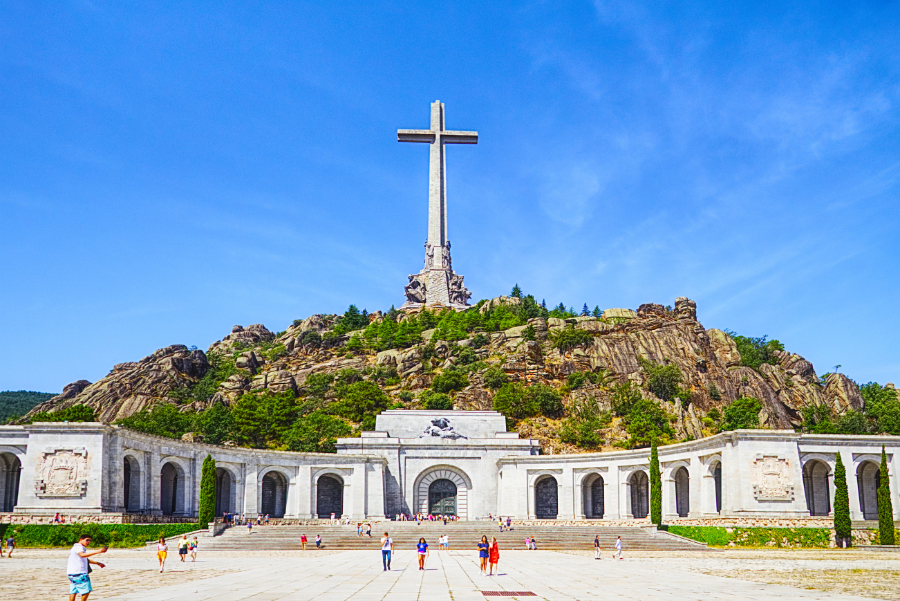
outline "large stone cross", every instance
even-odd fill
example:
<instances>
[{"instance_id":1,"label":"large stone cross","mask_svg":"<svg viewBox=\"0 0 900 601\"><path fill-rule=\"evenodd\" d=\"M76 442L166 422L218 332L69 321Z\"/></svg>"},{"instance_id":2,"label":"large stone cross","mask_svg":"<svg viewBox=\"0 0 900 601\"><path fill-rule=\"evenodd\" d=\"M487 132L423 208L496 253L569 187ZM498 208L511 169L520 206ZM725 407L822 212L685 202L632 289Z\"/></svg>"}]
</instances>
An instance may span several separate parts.
<instances>
[{"instance_id":1,"label":"large stone cross","mask_svg":"<svg viewBox=\"0 0 900 601\"><path fill-rule=\"evenodd\" d=\"M444 104L439 101L431 103L431 118L429 130L398 130L398 142L418 142L431 144L430 153L428 242L435 251L435 262L440 266L442 257L438 257L438 253L443 254L448 238L447 229L446 183L446 162L444 144L476 144L478 140L478 132L446 130Z\"/></svg>"}]
</instances>

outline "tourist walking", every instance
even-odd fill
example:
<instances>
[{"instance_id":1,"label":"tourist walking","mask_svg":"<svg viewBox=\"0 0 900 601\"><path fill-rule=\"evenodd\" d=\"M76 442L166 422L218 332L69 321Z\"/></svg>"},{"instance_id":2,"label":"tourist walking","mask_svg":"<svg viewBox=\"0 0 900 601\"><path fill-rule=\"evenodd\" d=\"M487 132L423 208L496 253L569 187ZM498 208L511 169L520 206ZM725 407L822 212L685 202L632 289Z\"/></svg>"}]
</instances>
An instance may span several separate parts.
<instances>
[{"instance_id":1,"label":"tourist walking","mask_svg":"<svg viewBox=\"0 0 900 601\"><path fill-rule=\"evenodd\" d=\"M321 536L317 534L315 540L315 544L317 549L320 549L321 547L322 540Z\"/></svg>"},{"instance_id":2,"label":"tourist walking","mask_svg":"<svg viewBox=\"0 0 900 601\"><path fill-rule=\"evenodd\" d=\"M178 543L178 550L180 562L184 562L189 550L189 542L187 538L186 534L184 534L181 539Z\"/></svg>"},{"instance_id":3,"label":"tourist walking","mask_svg":"<svg viewBox=\"0 0 900 601\"><path fill-rule=\"evenodd\" d=\"M157 556L160 568L159 572L162 573L164 569L165 560L166 561L168 546L164 537L159 537L157 545Z\"/></svg>"},{"instance_id":4,"label":"tourist walking","mask_svg":"<svg viewBox=\"0 0 900 601\"><path fill-rule=\"evenodd\" d=\"M425 562L426 557L429 555L429 546L426 541L424 537L421 537L417 545L417 551L419 567L419 570L424 570Z\"/></svg>"},{"instance_id":5,"label":"tourist walking","mask_svg":"<svg viewBox=\"0 0 900 601\"><path fill-rule=\"evenodd\" d=\"M497 566L499 559L499 546L497 541L495 537L491 537L489 553L490 576L494 575L494 570L496 569L499 576L499 570Z\"/></svg>"},{"instance_id":6,"label":"tourist walking","mask_svg":"<svg viewBox=\"0 0 900 601\"><path fill-rule=\"evenodd\" d=\"M531 539L531 550L537 550L536 543L536 537L532 536Z\"/></svg>"},{"instance_id":7,"label":"tourist walking","mask_svg":"<svg viewBox=\"0 0 900 601\"><path fill-rule=\"evenodd\" d=\"M306 534L302 534L301 537L301 542L302 550L306 551L307 547L307 542L308 542Z\"/></svg>"},{"instance_id":8,"label":"tourist walking","mask_svg":"<svg viewBox=\"0 0 900 601\"><path fill-rule=\"evenodd\" d=\"M270 518L269 514L266 514L265 516L264 523L267 527L269 524L269 518Z\"/></svg>"},{"instance_id":9,"label":"tourist walking","mask_svg":"<svg viewBox=\"0 0 900 601\"><path fill-rule=\"evenodd\" d=\"M334 525L335 523L335 514L333 511L330 515L330 525Z\"/></svg>"},{"instance_id":10,"label":"tourist walking","mask_svg":"<svg viewBox=\"0 0 900 601\"><path fill-rule=\"evenodd\" d=\"M366 526L366 533L369 538L373 537L372 536L372 528L371 524L367 523Z\"/></svg>"},{"instance_id":11,"label":"tourist walking","mask_svg":"<svg viewBox=\"0 0 900 601\"><path fill-rule=\"evenodd\" d=\"M601 559L601 550L599 538L599 535L596 535L594 540L595 558L596 559Z\"/></svg>"},{"instance_id":12,"label":"tourist walking","mask_svg":"<svg viewBox=\"0 0 900 601\"><path fill-rule=\"evenodd\" d=\"M81 594L81 601L86 601L92 589L89 573L91 572L90 563L103 568L105 564L88 559L95 555L105 553L109 549L105 546L98 550L90 552L86 551L92 540L89 535L82 534L78 542L74 544L70 551L67 563L67 574L70 584L70 590L69 601L75 601L76 595Z\"/></svg>"},{"instance_id":13,"label":"tourist walking","mask_svg":"<svg viewBox=\"0 0 900 601\"><path fill-rule=\"evenodd\" d=\"M486 536L482 536L481 540L478 544L477 547L479 554L479 565L482 576L487 576L487 563L489 556L489 545Z\"/></svg>"},{"instance_id":14,"label":"tourist walking","mask_svg":"<svg viewBox=\"0 0 900 601\"><path fill-rule=\"evenodd\" d=\"M531 538L530 536L526 536L525 540L525 544L526 550L530 550L531 548Z\"/></svg>"},{"instance_id":15,"label":"tourist walking","mask_svg":"<svg viewBox=\"0 0 900 601\"><path fill-rule=\"evenodd\" d=\"M449 546L450 544L449 539L449 535L445 535L445 542L444 540L445 546L445 550L449 550Z\"/></svg>"},{"instance_id":16,"label":"tourist walking","mask_svg":"<svg viewBox=\"0 0 900 601\"><path fill-rule=\"evenodd\" d=\"M506 521L506 525L507 531L510 531L511 529L511 517L508 516Z\"/></svg>"},{"instance_id":17,"label":"tourist walking","mask_svg":"<svg viewBox=\"0 0 900 601\"><path fill-rule=\"evenodd\" d=\"M197 554L198 550L199 541L197 536L194 536L189 546L190 554L192 558L192 562L196 561Z\"/></svg>"},{"instance_id":18,"label":"tourist walking","mask_svg":"<svg viewBox=\"0 0 900 601\"><path fill-rule=\"evenodd\" d=\"M11 558L12 552L17 546L14 537L11 535L5 540L7 553L7 558Z\"/></svg>"},{"instance_id":19,"label":"tourist walking","mask_svg":"<svg viewBox=\"0 0 900 601\"><path fill-rule=\"evenodd\" d=\"M615 551L613 555L614 558L618 557L618 559L623 559L622 554L622 545L621 536L618 536L615 545Z\"/></svg>"},{"instance_id":20,"label":"tourist walking","mask_svg":"<svg viewBox=\"0 0 900 601\"><path fill-rule=\"evenodd\" d=\"M253 524L252 519L247 521L248 535L251 534L252 534L252 530Z\"/></svg>"},{"instance_id":21,"label":"tourist walking","mask_svg":"<svg viewBox=\"0 0 900 601\"><path fill-rule=\"evenodd\" d=\"M393 543L387 532L385 532L381 540L381 547L383 563L383 571L390 571L392 553L393 549Z\"/></svg>"}]
</instances>

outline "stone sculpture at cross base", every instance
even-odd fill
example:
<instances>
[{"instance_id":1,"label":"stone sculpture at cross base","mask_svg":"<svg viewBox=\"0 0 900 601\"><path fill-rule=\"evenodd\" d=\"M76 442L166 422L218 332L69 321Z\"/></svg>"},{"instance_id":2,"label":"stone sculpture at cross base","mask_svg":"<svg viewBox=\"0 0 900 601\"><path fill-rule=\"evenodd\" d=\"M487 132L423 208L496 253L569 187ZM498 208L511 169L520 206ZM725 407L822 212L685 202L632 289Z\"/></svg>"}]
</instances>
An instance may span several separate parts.
<instances>
[{"instance_id":1,"label":"stone sculpture at cross base","mask_svg":"<svg viewBox=\"0 0 900 601\"><path fill-rule=\"evenodd\" d=\"M451 246L447 234L446 177L446 160L443 145L450 143L477 144L477 132L449 131L444 128L444 105L436 100L431 106L431 121L429 130L398 130L398 141L430 143L428 239L425 244L425 260L423 268L419 273L408 275L409 282L405 287L406 301L400 309L428 307L447 307L461 309L468 307L471 294L465 287L462 276L453 272L450 250Z\"/></svg>"}]
</instances>

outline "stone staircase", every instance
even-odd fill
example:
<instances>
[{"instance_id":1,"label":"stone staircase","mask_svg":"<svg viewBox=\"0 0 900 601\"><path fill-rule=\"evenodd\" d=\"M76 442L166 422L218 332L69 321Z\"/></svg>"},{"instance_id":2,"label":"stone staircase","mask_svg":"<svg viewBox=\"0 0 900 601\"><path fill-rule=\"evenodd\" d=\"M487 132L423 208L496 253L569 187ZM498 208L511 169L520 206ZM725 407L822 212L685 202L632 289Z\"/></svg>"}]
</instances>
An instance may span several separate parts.
<instances>
[{"instance_id":1,"label":"stone staircase","mask_svg":"<svg viewBox=\"0 0 900 601\"><path fill-rule=\"evenodd\" d=\"M307 526L287 525L254 526L252 534L248 535L246 526L227 527L220 535L205 539L202 543L203 550L301 550L300 536L305 533L309 540L307 548L315 550L314 538L317 534L322 536L324 550L379 550L382 533L387 530L394 542L395 550L414 548L420 537L424 537L433 551L437 551L439 537L444 534L449 535L451 550L473 549L482 535L496 537L502 549L523 549L526 536L535 536L538 550L592 550L594 535L599 535L602 549L612 552L617 536L622 536L624 550L656 550L689 551L707 550L706 544L692 541L650 528L633 527L575 526L513 526L513 530L500 533L496 525L485 522L453 522L446 524L424 522L418 526L415 522L379 522L373 524L372 538L357 536L355 524L350 526L312 525Z\"/></svg>"}]
</instances>

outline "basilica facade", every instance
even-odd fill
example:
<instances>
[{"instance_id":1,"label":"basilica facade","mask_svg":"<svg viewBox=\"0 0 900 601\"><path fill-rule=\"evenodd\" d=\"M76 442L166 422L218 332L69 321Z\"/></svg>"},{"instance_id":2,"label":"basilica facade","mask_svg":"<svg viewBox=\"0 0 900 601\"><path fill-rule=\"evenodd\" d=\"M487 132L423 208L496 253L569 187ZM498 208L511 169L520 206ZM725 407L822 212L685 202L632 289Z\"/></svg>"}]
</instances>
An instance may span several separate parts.
<instances>
[{"instance_id":1,"label":"basilica facade","mask_svg":"<svg viewBox=\"0 0 900 601\"><path fill-rule=\"evenodd\" d=\"M152 436L98 423L44 423L0 428L0 520L8 521L27 516L63 515L136 521L197 516L202 461L211 454L217 465L217 514L228 512L302 520L339 516L357 520L393 519L400 514L452 514L466 520L502 515L518 519L575 520L644 520L649 514L649 449L544 456L536 440L522 439L506 429L505 418L497 412L395 410L378 415L375 431L338 441L338 454L281 452L187 442ZM743 430L658 448L663 482L663 518L670 521L680 518L784 518L827 517L833 512L835 459L840 455L846 468L852 520L877 520L881 449L885 445L895 519L900 519L898 480L900 437L811 435L791 431Z\"/></svg>"}]
</instances>

